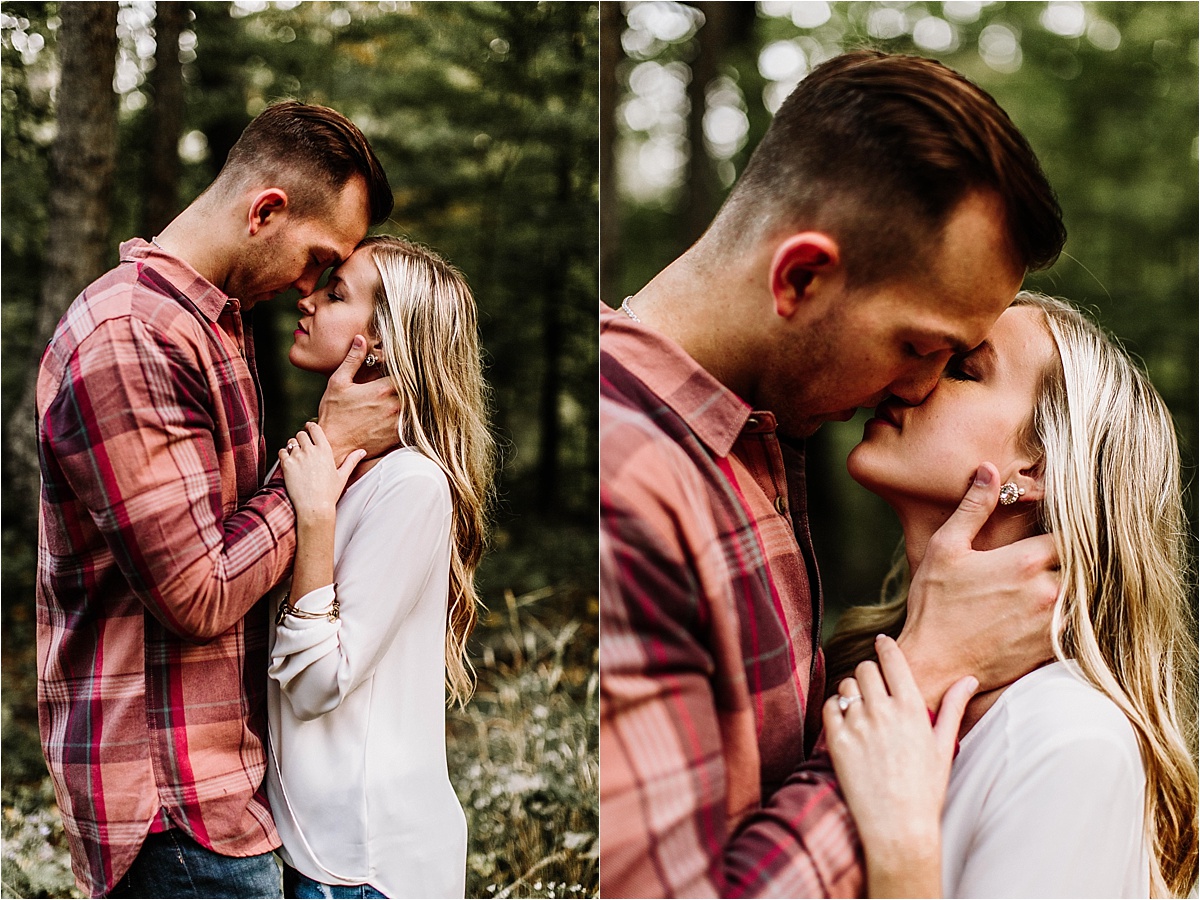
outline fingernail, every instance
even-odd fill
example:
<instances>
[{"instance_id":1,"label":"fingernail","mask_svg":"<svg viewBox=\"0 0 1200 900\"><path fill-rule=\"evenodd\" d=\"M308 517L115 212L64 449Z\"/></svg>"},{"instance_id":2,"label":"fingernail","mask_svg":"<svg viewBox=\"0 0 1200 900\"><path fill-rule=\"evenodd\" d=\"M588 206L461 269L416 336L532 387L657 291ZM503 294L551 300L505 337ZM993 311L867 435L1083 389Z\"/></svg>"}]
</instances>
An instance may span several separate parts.
<instances>
[{"instance_id":1,"label":"fingernail","mask_svg":"<svg viewBox=\"0 0 1200 900\"><path fill-rule=\"evenodd\" d=\"M355 335L352 344L355 349L361 349L365 344L365 338L360 335Z\"/></svg>"},{"instance_id":2,"label":"fingernail","mask_svg":"<svg viewBox=\"0 0 1200 900\"><path fill-rule=\"evenodd\" d=\"M979 683L977 679L973 677L969 677L968 682L970 686L970 692L973 693L978 689Z\"/></svg>"},{"instance_id":3,"label":"fingernail","mask_svg":"<svg viewBox=\"0 0 1200 900\"><path fill-rule=\"evenodd\" d=\"M875 640L876 645L881 642L887 636L881 633L876 635Z\"/></svg>"},{"instance_id":4,"label":"fingernail","mask_svg":"<svg viewBox=\"0 0 1200 900\"><path fill-rule=\"evenodd\" d=\"M986 486L990 484L992 480L992 475L991 470L984 466L980 466L977 470L975 476L975 484L981 486Z\"/></svg>"}]
</instances>

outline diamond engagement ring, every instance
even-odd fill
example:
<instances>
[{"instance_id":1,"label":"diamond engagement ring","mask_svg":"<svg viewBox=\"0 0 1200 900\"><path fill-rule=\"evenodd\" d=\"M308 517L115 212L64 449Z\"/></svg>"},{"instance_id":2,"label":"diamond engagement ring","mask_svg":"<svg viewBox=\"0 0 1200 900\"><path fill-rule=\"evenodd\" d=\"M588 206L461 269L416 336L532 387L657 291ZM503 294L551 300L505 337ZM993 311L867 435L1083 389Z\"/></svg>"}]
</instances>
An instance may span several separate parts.
<instances>
[{"instance_id":1,"label":"diamond engagement ring","mask_svg":"<svg viewBox=\"0 0 1200 900\"><path fill-rule=\"evenodd\" d=\"M845 713L854 702L863 700L862 699L861 695L852 695L850 696L840 695L838 699L838 707L841 712Z\"/></svg>"}]
</instances>

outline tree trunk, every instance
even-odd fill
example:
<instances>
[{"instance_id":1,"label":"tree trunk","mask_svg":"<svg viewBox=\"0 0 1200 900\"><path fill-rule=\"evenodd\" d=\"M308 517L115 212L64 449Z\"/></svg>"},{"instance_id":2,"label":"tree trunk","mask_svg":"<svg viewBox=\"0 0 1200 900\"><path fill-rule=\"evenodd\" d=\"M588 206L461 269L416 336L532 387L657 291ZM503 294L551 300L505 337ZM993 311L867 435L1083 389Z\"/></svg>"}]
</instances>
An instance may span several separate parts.
<instances>
[{"instance_id":1,"label":"tree trunk","mask_svg":"<svg viewBox=\"0 0 1200 900\"><path fill-rule=\"evenodd\" d=\"M560 512L560 452L562 440L562 425L559 407L563 386L564 306L569 302L567 272L572 251L561 239L551 240L545 268L544 297L542 320L542 353L544 366L539 403L539 442L537 488L537 507L544 513ZM572 169L575 162L574 151L565 135L560 141L557 156L557 178L555 204L560 212L559 219L571 214L573 195ZM576 39L571 42L572 59L578 64L570 69L570 80L564 89L564 96L575 96L582 88L582 76L578 65L583 59L583 47ZM571 34L581 34L579 29L571 29Z\"/></svg>"},{"instance_id":2,"label":"tree trunk","mask_svg":"<svg viewBox=\"0 0 1200 900\"><path fill-rule=\"evenodd\" d=\"M110 204L116 160L117 100L113 87L117 46L117 4L105 2L61 3L58 43L61 76L57 91L57 132L52 150L52 179L49 200L49 233L34 341L35 351L40 355L67 307L79 292L108 268L112 252L109 242ZM13 494L11 508L18 510L29 535L36 533L39 496L39 471L34 417L37 368L32 365L25 389L8 421L5 461L7 490Z\"/></svg>"},{"instance_id":3,"label":"tree trunk","mask_svg":"<svg viewBox=\"0 0 1200 900\"><path fill-rule=\"evenodd\" d=\"M704 13L705 21L697 36L697 53L691 64L691 78L687 90L690 106L688 118L688 132L690 152L686 180L688 194L682 223L682 246L690 246L707 228L720 205L723 189L714 164L706 149L703 130L703 121L706 110L706 94L708 86L717 75L728 43L729 2L701 2L694 5Z\"/></svg>"},{"instance_id":4,"label":"tree trunk","mask_svg":"<svg viewBox=\"0 0 1200 900\"><path fill-rule=\"evenodd\" d=\"M602 300L614 306L619 302L620 271L618 271L620 231L619 226L618 187L615 175L616 134L616 119L618 84L616 69L621 56L621 36L624 20L619 3L606 2L600 4L600 70L599 101L600 136L599 184L600 190L600 292Z\"/></svg>"},{"instance_id":5,"label":"tree trunk","mask_svg":"<svg viewBox=\"0 0 1200 900\"><path fill-rule=\"evenodd\" d=\"M141 233L148 238L157 234L176 216L180 208L178 197L180 164L178 148L183 126L184 104L184 85L179 50L179 39L188 19L189 9L186 3L159 1L156 6L155 25L156 48L155 67L150 77L151 109L148 153L143 185L143 219Z\"/></svg>"}]
</instances>

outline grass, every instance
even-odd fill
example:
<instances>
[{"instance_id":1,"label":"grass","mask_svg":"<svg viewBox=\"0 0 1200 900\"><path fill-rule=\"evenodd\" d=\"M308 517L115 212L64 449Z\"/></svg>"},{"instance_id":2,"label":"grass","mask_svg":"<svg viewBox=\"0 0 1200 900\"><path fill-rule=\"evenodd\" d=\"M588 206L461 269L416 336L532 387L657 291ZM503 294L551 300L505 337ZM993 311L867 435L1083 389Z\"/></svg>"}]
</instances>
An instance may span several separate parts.
<instances>
[{"instance_id":1,"label":"grass","mask_svg":"<svg viewBox=\"0 0 1200 900\"><path fill-rule=\"evenodd\" d=\"M598 897L597 835L598 825L598 689L597 610L595 592L569 587L547 587L518 596L505 590L502 604L485 614L471 644L479 679L476 694L463 710L451 710L447 717L449 767L468 819L467 897ZM2 784L0 790L3 851L0 878L3 897L80 897L72 879L65 837L38 743L36 716L32 627L19 614L7 616L4 652Z\"/></svg>"},{"instance_id":2,"label":"grass","mask_svg":"<svg viewBox=\"0 0 1200 900\"><path fill-rule=\"evenodd\" d=\"M467 897L590 897L598 895L597 839L598 819L598 660L595 598L569 589L547 588L518 597L505 591L503 608L490 611L479 631L482 646L477 693L465 709L449 716L449 758L451 775L468 818Z\"/></svg>"}]
</instances>

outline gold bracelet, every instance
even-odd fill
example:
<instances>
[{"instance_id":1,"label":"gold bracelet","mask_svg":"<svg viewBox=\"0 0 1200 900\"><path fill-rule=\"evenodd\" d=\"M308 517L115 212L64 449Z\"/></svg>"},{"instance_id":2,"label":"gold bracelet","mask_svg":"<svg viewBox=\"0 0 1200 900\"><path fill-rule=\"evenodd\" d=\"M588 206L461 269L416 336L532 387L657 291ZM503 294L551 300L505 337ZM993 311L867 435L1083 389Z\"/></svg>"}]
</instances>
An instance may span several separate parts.
<instances>
[{"instance_id":1,"label":"gold bracelet","mask_svg":"<svg viewBox=\"0 0 1200 900\"><path fill-rule=\"evenodd\" d=\"M321 619L327 619L331 622L336 621L340 616L340 602L336 595L336 583L334 584L335 596L330 606L327 610L316 612L305 611L289 604L290 591L287 592L279 607L275 622L276 626L282 624L284 617L290 615L300 619L312 620Z\"/></svg>"}]
</instances>

